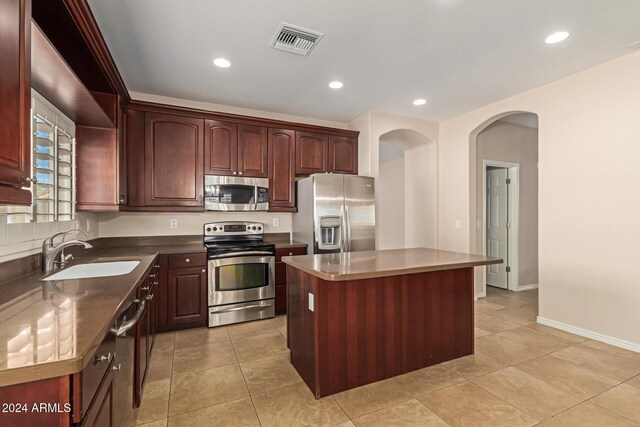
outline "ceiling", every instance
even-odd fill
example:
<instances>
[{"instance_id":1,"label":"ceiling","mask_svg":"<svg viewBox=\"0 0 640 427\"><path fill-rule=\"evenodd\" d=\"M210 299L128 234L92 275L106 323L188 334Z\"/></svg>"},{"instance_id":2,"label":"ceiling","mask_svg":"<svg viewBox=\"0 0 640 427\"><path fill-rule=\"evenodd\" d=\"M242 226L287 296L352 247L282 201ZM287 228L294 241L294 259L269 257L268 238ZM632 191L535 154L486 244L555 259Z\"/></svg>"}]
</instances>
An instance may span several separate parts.
<instances>
[{"instance_id":1,"label":"ceiling","mask_svg":"<svg viewBox=\"0 0 640 427\"><path fill-rule=\"evenodd\" d=\"M381 111L439 121L535 87L634 51L628 46L640 39L640 0L404 0L281 0L277 1L239 0L88 0L128 89L133 91L343 122L349 121L369 110ZM281 21L326 33L308 57L270 48L270 43ZM572 33L566 41L547 46L543 40L553 32L563 30ZM231 68L221 69L212 65L214 57L225 57L232 62ZM338 90L328 89L331 80L342 80L344 87ZM417 98L427 98L427 105L416 107L411 102Z\"/></svg>"}]
</instances>

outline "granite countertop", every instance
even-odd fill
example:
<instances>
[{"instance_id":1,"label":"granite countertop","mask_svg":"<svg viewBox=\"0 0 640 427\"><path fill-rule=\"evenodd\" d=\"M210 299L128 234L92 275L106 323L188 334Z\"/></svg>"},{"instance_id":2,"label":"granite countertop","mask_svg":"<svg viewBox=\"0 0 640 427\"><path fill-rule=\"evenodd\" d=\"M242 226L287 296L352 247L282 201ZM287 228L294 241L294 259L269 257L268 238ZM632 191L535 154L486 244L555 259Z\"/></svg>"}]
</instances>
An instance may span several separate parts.
<instances>
[{"instance_id":1,"label":"granite countertop","mask_svg":"<svg viewBox=\"0 0 640 427\"><path fill-rule=\"evenodd\" d=\"M271 243L275 245L277 249L281 249L293 247L304 247L308 246L305 243L296 241L290 238L288 233L279 233L285 235L266 235L264 239L266 243Z\"/></svg>"},{"instance_id":2,"label":"granite countertop","mask_svg":"<svg viewBox=\"0 0 640 427\"><path fill-rule=\"evenodd\" d=\"M292 256L283 257L282 261L291 266L324 280L337 281L374 278L417 273L462 268L503 263L502 259L480 255L424 248L413 248L409 249L398 249L312 255Z\"/></svg>"}]
</instances>

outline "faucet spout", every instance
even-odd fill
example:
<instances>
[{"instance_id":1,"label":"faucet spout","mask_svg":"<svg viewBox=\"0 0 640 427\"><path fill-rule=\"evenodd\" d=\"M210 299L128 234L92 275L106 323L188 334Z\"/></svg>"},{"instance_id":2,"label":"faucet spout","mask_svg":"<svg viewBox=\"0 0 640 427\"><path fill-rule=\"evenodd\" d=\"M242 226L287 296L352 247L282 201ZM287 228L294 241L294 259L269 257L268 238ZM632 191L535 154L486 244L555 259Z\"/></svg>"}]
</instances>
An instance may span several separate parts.
<instances>
[{"instance_id":1,"label":"faucet spout","mask_svg":"<svg viewBox=\"0 0 640 427\"><path fill-rule=\"evenodd\" d=\"M50 249L46 255L45 260L45 272L48 273L53 272L55 268L55 260L57 256L61 253L64 248L71 246L79 245L84 247L86 249L90 249L94 247L91 244L85 241L79 240L72 240L68 241L65 241Z\"/></svg>"}]
</instances>

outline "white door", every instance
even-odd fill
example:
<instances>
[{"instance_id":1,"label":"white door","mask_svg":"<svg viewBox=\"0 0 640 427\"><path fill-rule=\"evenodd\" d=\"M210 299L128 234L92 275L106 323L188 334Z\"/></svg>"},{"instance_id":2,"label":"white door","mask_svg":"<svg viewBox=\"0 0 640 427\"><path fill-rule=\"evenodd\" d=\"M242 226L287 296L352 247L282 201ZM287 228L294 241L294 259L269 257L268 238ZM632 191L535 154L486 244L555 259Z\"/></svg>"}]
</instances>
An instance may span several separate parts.
<instances>
[{"instance_id":1,"label":"white door","mask_svg":"<svg viewBox=\"0 0 640 427\"><path fill-rule=\"evenodd\" d=\"M508 250L508 187L507 183L508 175L508 169L504 168L496 169L492 168L487 170L486 181L487 188L486 191L487 199L486 203L487 209L487 256L504 258L504 263L491 265L487 266L487 273L486 277L487 285L508 289L507 271L506 273Z\"/></svg>"}]
</instances>

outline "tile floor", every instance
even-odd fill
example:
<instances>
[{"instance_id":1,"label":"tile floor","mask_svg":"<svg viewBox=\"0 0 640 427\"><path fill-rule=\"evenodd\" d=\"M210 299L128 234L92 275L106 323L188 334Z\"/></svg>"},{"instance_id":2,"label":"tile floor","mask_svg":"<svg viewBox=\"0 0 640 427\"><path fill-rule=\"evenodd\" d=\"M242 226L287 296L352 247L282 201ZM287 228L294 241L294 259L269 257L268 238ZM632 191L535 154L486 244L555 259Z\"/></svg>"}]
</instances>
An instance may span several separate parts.
<instances>
[{"instance_id":1,"label":"tile floor","mask_svg":"<svg viewBox=\"0 0 640 427\"><path fill-rule=\"evenodd\" d=\"M141 408L136 411L136 424L147 426L372 426L640 426L640 354L628 351L536 324L537 291L514 293L489 287L487 298L476 302L476 354L320 399L316 400L289 362L286 344L286 318L281 316L274 319L213 329L203 328L159 335L155 345Z\"/></svg>"}]
</instances>

